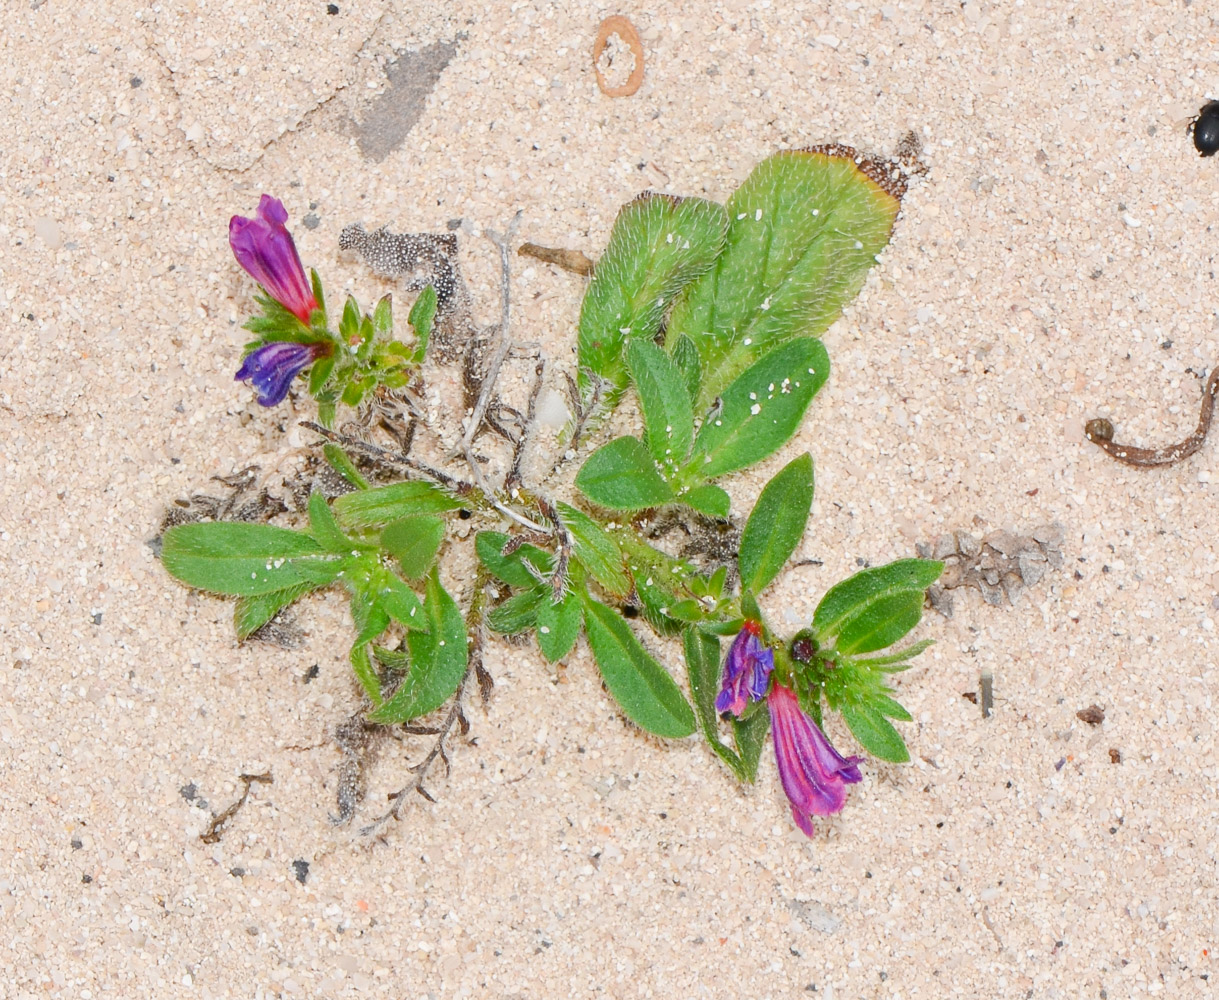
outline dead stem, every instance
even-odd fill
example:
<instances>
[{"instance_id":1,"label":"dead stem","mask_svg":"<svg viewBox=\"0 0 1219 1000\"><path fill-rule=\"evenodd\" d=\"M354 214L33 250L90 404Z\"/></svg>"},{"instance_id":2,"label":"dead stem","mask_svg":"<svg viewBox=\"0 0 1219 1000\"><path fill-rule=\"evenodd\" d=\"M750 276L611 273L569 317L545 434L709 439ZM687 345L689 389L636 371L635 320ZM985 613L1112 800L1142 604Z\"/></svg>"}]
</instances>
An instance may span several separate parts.
<instances>
[{"instance_id":1,"label":"dead stem","mask_svg":"<svg viewBox=\"0 0 1219 1000\"><path fill-rule=\"evenodd\" d=\"M493 396L500 369L513 345L510 336L510 290L511 258L509 244L514 240L523 212L517 211L503 236L494 231L486 229L486 236L500 249L501 261L501 294L502 308L499 329L499 344L483 379L479 396L460 445L460 451L468 452L481 427L486 410Z\"/></svg>"}]
</instances>

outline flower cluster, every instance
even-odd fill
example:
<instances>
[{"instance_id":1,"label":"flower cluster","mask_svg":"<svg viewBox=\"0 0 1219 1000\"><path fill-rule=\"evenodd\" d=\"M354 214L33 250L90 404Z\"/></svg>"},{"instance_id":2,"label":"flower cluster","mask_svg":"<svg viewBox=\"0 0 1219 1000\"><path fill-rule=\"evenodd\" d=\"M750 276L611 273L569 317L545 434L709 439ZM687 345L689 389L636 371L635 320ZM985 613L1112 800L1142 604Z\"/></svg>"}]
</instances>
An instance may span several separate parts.
<instances>
[{"instance_id":1,"label":"flower cluster","mask_svg":"<svg viewBox=\"0 0 1219 1000\"><path fill-rule=\"evenodd\" d=\"M774 666L774 652L762 644L760 623L747 620L731 646L724 665L721 689L715 703L720 714L740 718L750 703L766 699L770 716L780 781L790 802L795 823L809 837L815 832L811 816L827 816L838 812L846 805L846 786L863 780L858 765L864 759L856 756L843 757L833 746L818 725L801 709L795 692L785 684L770 681Z\"/></svg>"},{"instance_id":2,"label":"flower cluster","mask_svg":"<svg viewBox=\"0 0 1219 1000\"><path fill-rule=\"evenodd\" d=\"M318 304L312 287L303 267L293 239L285 224L289 215L280 200L264 194L259 203L256 219L233 215L229 228L230 245L239 264L258 281L268 295L296 317L307 330ZM314 362L333 353L333 344L326 340L272 341L259 346L247 355L234 379L252 383L260 404L267 407L277 405L286 397L292 380Z\"/></svg>"}]
</instances>

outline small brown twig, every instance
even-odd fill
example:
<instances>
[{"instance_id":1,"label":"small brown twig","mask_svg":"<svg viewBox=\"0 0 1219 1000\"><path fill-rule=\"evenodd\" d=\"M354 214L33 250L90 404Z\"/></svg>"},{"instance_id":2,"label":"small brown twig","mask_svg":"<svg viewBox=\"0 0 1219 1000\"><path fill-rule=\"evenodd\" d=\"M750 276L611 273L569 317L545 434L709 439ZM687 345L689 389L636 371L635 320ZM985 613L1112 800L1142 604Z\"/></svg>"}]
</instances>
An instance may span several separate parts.
<instances>
[{"instance_id":1,"label":"small brown twig","mask_svg":"<svg viewBox=\"0 0 1219 1000\"><path fill-rule=\"evenodd\" d=\"M206 830L200 834L200 840L205 843L212 844L219 842L228 823L244 805L249 795L251 784L255 782L269 784L273 782L272 773L268 771L261 774L253 774L243 773L238 776L243 785L243 789L240 797L219 814L214 814Z\"/></svg>"},{"instance_id":2,"label":"small brown twig","mask_svg":"<svg viewBox=\"0 0 1219 1000\"><path fill-rule=\"evenodd\" d=\"M1201 448L1207 436L1213 418L1216 395L1219 391L1219 365L1212 370L1203 392L1198 423L1194 432L1184 440L1176 444L1156 449L1142 448L1113 442L1114 428L1112 422L1105 418L1095 418L1088 421L1085 427L1085 436L1114 459L1127 465L1140 468L1150 468L1175 464L1191 456Z\"/></svg>"},{"instance_id":3,"label":"small brown twig","mask_svg":"<svg viewBox=\"0 0 1219 1000\"><path fill-rule=\"evenodd\" d=\"M527 241L518 248L518 255L530 257L551 264L569 272L587 277L592 275L595 264L583 251L545 247Z\"/></svg>"}]
</instances>

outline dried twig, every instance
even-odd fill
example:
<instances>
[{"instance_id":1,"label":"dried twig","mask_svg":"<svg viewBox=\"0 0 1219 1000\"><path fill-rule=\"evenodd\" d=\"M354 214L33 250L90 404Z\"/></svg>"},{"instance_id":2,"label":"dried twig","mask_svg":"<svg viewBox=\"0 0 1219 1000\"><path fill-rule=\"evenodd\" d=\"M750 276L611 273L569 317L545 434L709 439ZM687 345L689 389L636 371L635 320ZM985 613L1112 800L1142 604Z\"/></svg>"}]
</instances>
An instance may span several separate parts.
<instances>
[{"instance_id":1,"label":"dried twig","mask_svg":"<svg viewBox=\"0 0 1219 1000\"><path fill-rule=\"evenodd\" d=\"M500 370L512 346L509 323L510 319L510 287L511 261L509 244L513 241L522 216L519 210L509 225L506 233L502 235L488 229L485 234L500 249L501 261L501 290L502 306L499 330L500 342L483 378L480 393L459 448L462 452L468 452L482 424L484 415L493 395Z\"/></svg>"},{"instance_id":2,"label":"dried twig","mask_svg":"<svg viewBox=\"0 0 1219 1000\"><path fill-rule=\"evenodd\" d=\"M255 782L269 784L273 781L271 771L260 774L251 774L243 773L238 776L243 785L241 796L220 813L213 816L206 830L200 834L200 840L205 843L212 844L219 842L228 823L232 819L245 803L249 795L251 784Z\"/></svg>"}]
</instances>

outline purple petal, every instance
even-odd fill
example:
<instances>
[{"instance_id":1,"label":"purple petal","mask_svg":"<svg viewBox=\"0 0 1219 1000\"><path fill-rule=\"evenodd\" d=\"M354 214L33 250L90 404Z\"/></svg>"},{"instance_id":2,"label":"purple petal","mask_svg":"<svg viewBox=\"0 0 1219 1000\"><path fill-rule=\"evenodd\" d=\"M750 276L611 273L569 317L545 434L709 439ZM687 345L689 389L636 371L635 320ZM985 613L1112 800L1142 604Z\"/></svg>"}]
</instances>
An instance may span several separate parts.
<instances>
[{"instance_id":1,"label":"purple petal","mask_svg":"<svg viewBox=\"0 0 1219 1000\"><path fill-rule=\"evenodd\" d=\"M240 381L249 381L255 389L259 404L266 407L277 405L286 397L292 380L305 368L321 357L330 354L331 347L324 343L273 342L261 346L247 355L234 379Z\"/></svg>"},{"instance_id":2,"label":"purple petal","mask_svg":"<svg viewBox=\"0 0 1219 1000\"><path fill-rule=\"evenodd\" d=\"M715 702L716 711L722 715L728 713L739 718L750 701L758 701L764 696L774 664L773 651L762 645L759 637L761 628L757 622L747 621L735 639L725 660L721 688Z\"/></svg>"},{"instance_id":3,"label":"purple petal","mask_svg":"<svg viewBox=\"0 0 1219 1000\"><path fill-rule=\"evenodd\" d=\"M239 264L260 283L270 296L307 324L312 310L318 308L311 284L305 273L292 237L284 224L289 216L280 200L264 194L261 199L255 219L233 216L230 221L230 245Z\"/></svg>"},{"instance_id":4,"label":"purple petal","mask_svg":"<svg viewBox=\"0 0 1219 1000\"><path fill-rule=\"evenodd\" d=\"M801 711L796 695L786 687L776 683L768 697L778 769L784 790L790 802L796 823L805 834L811 836L814 828L810 817L816 815L829 815L840 811L845 804L847 792L846 785L863 779L857 766L863 759L858 757L844 758L832 745L815 723Z\"/></svg>"}]
</instances>

